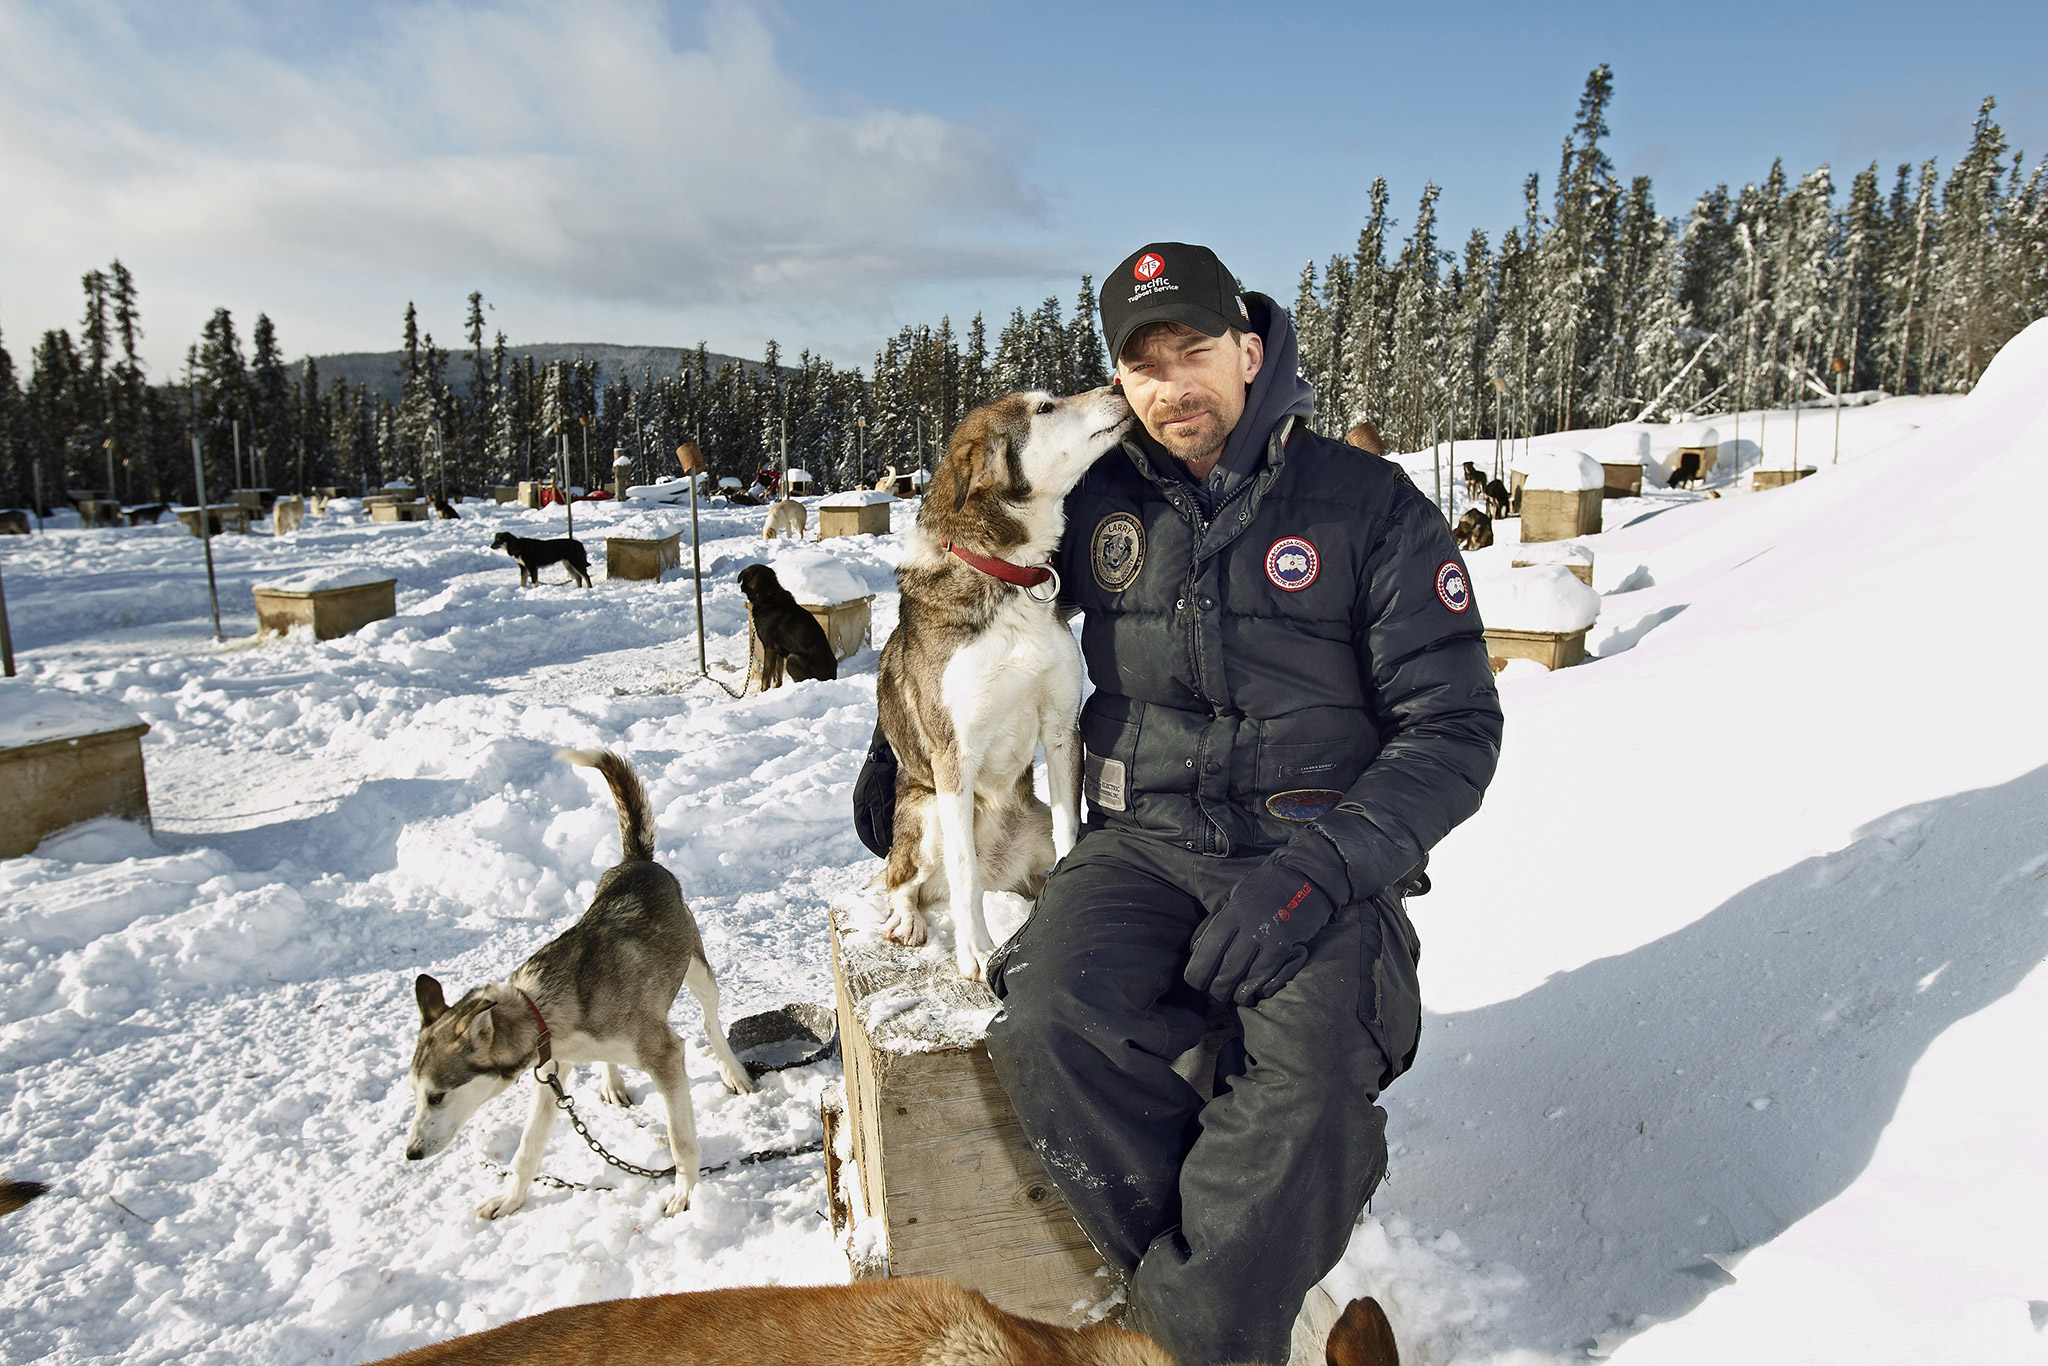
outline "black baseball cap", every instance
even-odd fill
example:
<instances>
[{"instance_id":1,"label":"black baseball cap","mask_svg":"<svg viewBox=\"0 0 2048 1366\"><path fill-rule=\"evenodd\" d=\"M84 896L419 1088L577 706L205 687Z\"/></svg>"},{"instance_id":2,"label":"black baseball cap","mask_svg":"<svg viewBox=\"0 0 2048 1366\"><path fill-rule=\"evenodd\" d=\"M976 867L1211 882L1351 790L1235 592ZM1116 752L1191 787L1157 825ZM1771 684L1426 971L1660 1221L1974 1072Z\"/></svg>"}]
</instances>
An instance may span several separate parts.
<instances>
[{"instance_id":1,"label":"black baseball cap","mask_svg":"<svg viewBox=\"0 0 2048 1366\"><path fill-rule=\"evenodd\" d=\"M1141 327L1160 321L1179 322L1215 338L1233 328L1250 329L1249 313L1238 280L1207 247L1174 242L1149 243L1123 260L1098 292L1103 331L1110 342L1110 358L1113 365L1132 335Z\"/></svg>"}]
</instances>

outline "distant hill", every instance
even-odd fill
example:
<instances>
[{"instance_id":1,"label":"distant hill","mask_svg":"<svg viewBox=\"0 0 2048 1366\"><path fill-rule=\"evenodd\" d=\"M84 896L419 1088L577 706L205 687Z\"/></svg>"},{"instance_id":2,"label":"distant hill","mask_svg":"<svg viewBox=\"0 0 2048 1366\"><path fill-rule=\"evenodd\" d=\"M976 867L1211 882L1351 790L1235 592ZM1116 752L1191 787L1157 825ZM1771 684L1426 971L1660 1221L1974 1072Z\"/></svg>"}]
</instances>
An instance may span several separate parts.
<instances>
[{"instance_id":1,"label":"distant hill","mask_svg":"<svg viewBox=\"0 0 2048 1366\"><path fill-rule=\"evenodd\" d=\"M532 357L540 368L555 360L570 361L578 356L598 362L600 388L624 373L637 389L644 371L649 371L658 379L672 375L693 348L596 344L507 345L508 358ZM360 384L392 404L400 399L399 369L403 353L394 351L381 353L340 353L313 357L323 392L339 377L351 387ZM464 351L451 353L446 378L460 391L467 386L467 364ZM754 373L764 368L761 361L708 352L710 368L714 374L725 363L736 361Z\"/></svg>"}]
</instances>

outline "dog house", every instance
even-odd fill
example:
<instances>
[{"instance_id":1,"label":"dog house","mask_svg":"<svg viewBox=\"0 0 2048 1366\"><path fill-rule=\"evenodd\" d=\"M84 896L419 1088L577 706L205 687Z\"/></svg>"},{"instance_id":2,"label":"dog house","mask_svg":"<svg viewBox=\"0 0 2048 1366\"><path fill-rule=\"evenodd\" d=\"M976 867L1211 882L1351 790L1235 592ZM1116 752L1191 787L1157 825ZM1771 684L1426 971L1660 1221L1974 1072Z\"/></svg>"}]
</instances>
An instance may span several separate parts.
<instances>
[{"instance_id":1,"label":"dog house","mask_svg":"<svg viewBox=\"0 0 2048 1366\"><path fill-rule=\"evenodd\" d=\"M1589 548L1573 541L1536 542L1519 548L1512 554L1511 567L1519 569L1553 564L1562 565L1585 585L1591 587L1595 553Z\"/></svg>"},{"instance_id":2,"label":"dog house","mask_svg":"<svg viewBox=\"0 0 2048 1366\"><path fill-rule=\"evenodd\" d=\"M315 570L253 586L259 634L285 634L296 626L310 626L317 640L327 640L352 633L368 623L395 615L395 579L367 570Z\"/></svg>"},{"instance_id":3,"label":"dog house","mask_svg":"<svg viewBox=\"0 0 2048 1366\"><path fill-rule=\"evenodd\" d=\"M150 816L140 739L150 728L134 713L102 699L17 679L0 688L0 858L31 854L46 836L89 819L110 815L149 824Z\"/></svg>"},{"instance_id":4,"label":"dog house","mask_svg":"<svg viewBox=\"0 0 2048 1366\"><path fill-rule=\"evenodd\" d=\"M1518 568L1475 585L1475 595L1481 606L1487 651L1496 673L1511 659L1531 659L1552 670L1569 667L1585 659L1585 637L1599 616L1601 597L1579 578L1565 562Z\"/></svg>"},{"instance_id":5,"label":"dog house","mask_svg":"<svg viewBox=\"0 0 2048 1366\"><path fill-rule=\"evenodd\" d=\"M827 1111L827 1171L834 1231L846 1239L855 1277L941 1276L979 1291L1004 1310L1062 1323L1104 1299L1114 1285L1024 1137L982 1039L997 1002L985 985L958 977L950 955L930 955L851 932L849 908L834 907L831 946L845 1082L842 1112Z\"/></svg>"},{"instance_id":6,"label":"dog house","mask_svg":"<svg viewBox=\"0 0 2048 1366\"><path fill-rule=\"evenodd\" d=\"M1682 442L1658 465L1658 478L1669 486L1692 481L1704 481L1714 470L1718 462L1720 443L1718 430L1713 426L1701 425L1683 429Z\"/></svg>"},{"instance_id":7,"label":"dog house","mask_svg":"<svg viewBox=\"0 0 2048 1366\"><path fill-rule=\"evenodd\" d=\"M225 532L244 533L248 532L250 519L248 509L238 504L215 504L206 506L203 512L207 525L203 531L201 521L202 509L195 507L182 507L174 509L181 522L194 537L210 534L221 534Z\"/></svg>"},{"instance_id":8,"label":"dog house","mask_svg":"<svg viewBox=\"0 0 2048 1366\"><path fill-rule=\"evenodd\" d=\"M542 506L541 495L541 483L537 481L521 481L517 486L516 502L522 507L537 510Z\"/></svg>"},{"instance_id":9,"label":"dog house","mask_svg":"<svg viewBox=\"0 0 2048 1366\"><path fill-rule=\"evenodd\" d=\"M429 513L429 505L423 501L388 501L376 499L365 499L373 523L389 523L427 521Z\"/></svg>"},{"instance_id":10,"label":"dog house","mask_svg":"<svg viewBox=\"0 0 2048 1366\"><path fill-rule=\"evenodd\" d=\"M1601 532L1606 473L1602 465L1581 451L1537 450L1518 457L1518 469L1525 477L1521 494L1521 539L1526 542L1559 540Z\"/></svg>"},{"instance_id":11,"label":"dog house","mask_svg":"<svg viewBox=\"0 0 2048 1366\"><path fill-rule=\"evenodd\" d=\"M891 528L891 506L896 496L888 490L851 490L824 498L817 506L819 540L848 535L887 535Z\"/></svg>"},{"instance_id":12,"label":"dog house","mask_svg":"<svg viewBox=\"0 0 2048 1366\"><path fill-rule=\"evenodd\" d=\"M784 495L794 497L811 495L814 491L814 482L810 473L803 468L792 467L786 471L781 490Z\"/></svg>"},{"instance_id":13,"label":"dog house","mask_svg":"<svg viewBox=\"0 0 2048 1366\"><path fill-rule=\"evenodd\" d=\"M108 499L88 499L80 501L75 505L79 514L81 526L85 528L108 528L119 527L122 523L122 509L119 501Z\"/></svg>"},{"instance_id":14,"label":"dog house","mask_svg":"<svg viewBox=\"0 0 2048 1366\"><path fill-rule=\"evenodd\" d=\"M1752 489L1756 491L1762 491L1784 487L1817 473L1814 467L1794 469L1757 469L1751 472Z\"/></svg>"},{"instance_id":15,"label":"dog house","mask_svg":"<svg viewBox=\"0 0 2048 1366\"><path fill-rule=\"evenodd\" d=\"M506 485L491 486L490 493L492 499L495 504L503 505L515 502L518 498L520 490L518 486Z\"/></svg>"},{"instance_id":16,"label":"dog house","mask_svg":"<svg viewBox=\"0 0 2048 1366\"><path fill-rule=\"evenodd\" d=\"M230 500L248 510L253 518L268 511L275 497L272 490L265 488L245 488L233 490L228 495Z\"/></svg>"},{"instance_id":17,"label":"dog house","mask_svg":"<svg viewBox=\"0 0 2048 1366\"><path fill-rule=\"evenodd\" d=\"M650 535L606 535L606 575L609 579L659 581L666 570L676 569L680 566L679 533L654 534L650 528Z\"/></svg>"}]
</instances>

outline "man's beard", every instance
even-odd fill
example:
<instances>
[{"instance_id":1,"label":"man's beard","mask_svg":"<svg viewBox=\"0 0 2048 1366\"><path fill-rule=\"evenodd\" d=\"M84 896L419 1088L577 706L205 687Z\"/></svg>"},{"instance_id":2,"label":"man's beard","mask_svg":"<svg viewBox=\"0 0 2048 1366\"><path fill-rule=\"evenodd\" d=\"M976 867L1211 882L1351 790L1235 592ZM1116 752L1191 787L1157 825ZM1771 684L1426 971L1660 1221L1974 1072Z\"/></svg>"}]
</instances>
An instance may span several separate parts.
<instances>
[{"instance_id":1,"label":"man's beard","mask_svg":"<svg viewBox=\"0 0 2048 1366\"><path fill-rule=\"evenodd\" d=\"M1196 403L1184 407L1160 418L1161 431L1152 435L1174 457L1186 463L1196 464L1219 457L1230 435L1219 415L1208 404ZM1207 414L1209 421L1177 430L1166 427L1166 422L1198 412Z\"/></svg>"}]
</instances>

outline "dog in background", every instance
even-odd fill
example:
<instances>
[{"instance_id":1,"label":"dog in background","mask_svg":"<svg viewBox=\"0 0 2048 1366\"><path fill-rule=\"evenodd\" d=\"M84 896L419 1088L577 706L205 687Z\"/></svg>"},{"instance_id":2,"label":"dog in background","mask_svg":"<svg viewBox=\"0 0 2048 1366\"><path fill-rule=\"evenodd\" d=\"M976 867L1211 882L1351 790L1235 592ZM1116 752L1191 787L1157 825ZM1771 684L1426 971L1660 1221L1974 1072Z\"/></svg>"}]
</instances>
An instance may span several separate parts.
<instances>
[{"instance_id":1,"label":"dog in background","mask_svg":"<svg viewBox=\"0 0 2048 1366\"><path fill-rule=\"evenodd\" d=\"M19 509L0 510L0 534L11 534L26 535L30 534L30 523L28 511Z\"/></svg>"},{"instance_id":2,"label":"dog in background","mask_svg":"<svg viewBox=\"0 0 2048 1366\"><path fill-rule=\"evenodd\" d=\"M1484 501L1486 494L1487 476L1470 461L1465 461L1462 470L1464 485L1469 502L1476 505Z\"/></svg>"},{"instance_id":3,"label":"dog in background","mask_svg":"<svg viewBox=\"0 0 2048 1366\"><path fill-rule=\"evenodd\" d=\"M1064 498L1094 462L1115 447L1133 420L1120 391L1103 388L1061 400L1042 393L1014 394L974 410L961 422L935 472L898 571L900 620L882 650L877 691L881 728L898 758L893 837L883 876L889 910L885 933L899 943L924 943L927 906L949 904L959 972L978 980L994 947L983 919L982 896L987 889L1036 896L1045 874L1076 841L1081 761L1077 724L1083 673L1078 647L1055 611L1058 581L1046 564L1064 528ZM1033 792L1033 753L1043 745L1054 806L1050 809Z\"/></svg>"},{"instance_id":4,"label":"dog in background","mask_svg":"<svg viewBox=\"0 0 2048 1366\"><path fill-rule=\"evenodd\" d=\"M585 588L593 586L588 571L588 555L581 543L571 538L539 539L522 538L507 532L499 532L493 538L490 548L506 550L520 568L520 587L539 586L539 570L547 565L559 563L568 568L574 582Z\"/></svg>"},{"instance_id":5,"label":"dog in background","mask_svg":"<svg viewBox=\"0 0 2048 1366\"><path fill-rule=\"evenodd\" d=\"M298 531L302 525L304 505L299 498L279 498L272 507L273 536L281 536Z\"/></svg>"},{"instance_id":6,"label":"dog in background","mask_svg":"<svg viewBox=\"0 0 2048 1366\"><path fill-rule=\"evenodd\" d=\"M794 497L785 496L772 505L764 522L762 534L765 538L774 539L778 533L785 533L795 539L802 540L807 527L807 511L803 504Z\"/></svg>"},{"instance_id":7,"label":"dog in background","mask_svg":"<svg viewBox=\"0 0 2048 1366\"><path fill-rule=\"evenodd\" d=\"M1074 1329L1002 1311L977 1292L938 1279L896 1277L836 1286L766 1286L682 1293L564 1307L387 1359L372 1366L565 1366L569 1363L619 1361L644 1366L1174 1366L1171 1356L1149 1338L1106 1322ZM1352 1300L1326 1343L1326 1366L1399 1366L1390 1325L1375 1299Z\"/></svg>"},{"instance_id":8,"label":"dog in background","mask_svg":"<svg viewBox=\"0 0 2048 1366\"><path fill-rule=\"evenodd\" d=\"M431 496L432 505L435 513L444 520L459 519L460 514L448 499L444 488L436 487Z\"/></svg>"},{"instance_id":9,"label":"dog in background","mask_svg":"<svg viewBox=\"0 0 2048 1366\"><path fill-rule=\"evenodd\" d=\"M673 875L654 861L656 826L647 793L629 764L614 752L563 750L558 757L603 774L617 806L623 859L600 878L589 908L577 923L534 954L506 980L471 990L450 1007L439 982L423 973L414 984L422 1022L409 1072L416 1106L404 1153L409 1161L429 1157L444 1149L471 1116L528 1070L536 1072L531 1111L504 1190L476 1208L484 1219L502 1217L520 1209L541 1162L556 1111L553 1091L541 1078L578 1063L605 1064L604 1100L630 1105L619 1064L648 1073L662 1097L677 1188L664 1204L664 1214L687 1210L700 1162L683 1045L667 1023L677 994L686 985L700 1005L711 1050L728 1090L743 1094L755 1089L719 1022L717 989L696 924Z\"/></svg>"},{"instance_id":10,"label":"dog in background","mask_svg":"<svg viewBox=\"0 0 2048 1366\"><path fill-rule=\"evenodd\" d=\"M761 673L763 691L782 685L785 673L791 681L829 680L837 677L837 660L822 626L781 584L770 567L758 564L745 567L738 575L738 583L749 604L753 630L762 650Z\"/></svg>"},{"instance_id":11,"label":"dog in background","mask_svg":"<svg viewBox=\"0 0 2048 1366\"><path fill-rule=\"evenodd\" d=\"M1454 529L1454 541L1461 550L1475 550L1492 546L1494 542L1491 517L1477 507L1467 508Z\"/></svg>"},{"instance_id":12,"label":"dog in background","mask_svg":"<svg viewBox=\"0 0 2048 1366\"><path fill-rule=\"evenodd\" d=\"M1701 461L1699 452L1691 450L1682 451L1667 481L1667 489L1674 489L1682 486L1689 487L1698 483L1702 479Z\"/></svg>"},{"instance_id":13,"label":"dog in background","mask_svg":"<svg viewBox=\"0 0 2048 1366\"><path fill-rule=\"evenodd\" d=\"M1486 482L1483 488L1483 494L1489 519L1496 520L1513 516L1513 506L1509 489L1498 479L1493 479Z\"/></svg>"}]
</instances>

